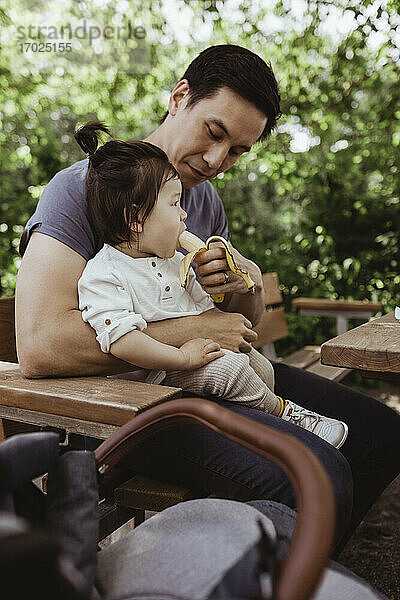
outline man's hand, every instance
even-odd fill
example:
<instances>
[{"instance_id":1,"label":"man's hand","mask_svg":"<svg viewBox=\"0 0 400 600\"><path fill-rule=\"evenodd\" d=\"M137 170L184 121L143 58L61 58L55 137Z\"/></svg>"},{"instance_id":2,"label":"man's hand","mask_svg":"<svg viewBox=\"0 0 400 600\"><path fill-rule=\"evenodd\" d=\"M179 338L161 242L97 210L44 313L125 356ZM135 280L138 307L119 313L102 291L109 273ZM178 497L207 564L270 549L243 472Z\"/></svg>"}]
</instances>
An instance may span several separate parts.
<instances>
[{"instance_id":1,"label":"man's hand","mask_svg":"<svg viewBox=\"0 0 400 600\"><path fill-rule=\"evenodd\" d=\"M211 242L209 250L200 253L196 256L195 260L197 267L196 271L198 276L198 281L206 292L210 294L225 294L229 293L246 294L250 292L242 277L232 272L227 265L225 248L221 242ZM240 260L241 256L238 252L239 258L239 262L235 254L235 260L238 267L243 269L249 271L248 267ZM230 245L231 250L235 249Z\"/></svg>"},{"instance_id":2,"label":"man's hand","mask_svg":"<svg viewBox=\"0 0 400 600\"><path fill-rule=\"evenodd\" d=\"M257 340L257 333L253 331L251 322L241 314L235 313L224 312L214 308L201 314L197 318L200 323L200 330L204 330L204 337L209 336L224 349L228 349L234 352L240 352L249 353L252 347L251 343Z\"/></svg>"},{"instance_id":3,"label":"man's hand","mask_svg":"<svg viewBox=\"0 0 400 600\"><path fill-rule=\"evenodd\" d=\"M210 294L225 294L225 300L218 306L221 310L245 315L255 325L259 322L265 306L265 296L261 272L257 265L243 256L228 242L230 250L238 267L248 272L255 285L255 293L251 295L242 277L230 271L227 263L225 250L220 242L211 243L212 248L197 255L195 259L197 266L198 281L206 292Z\"/></svg>"}]
</instances>

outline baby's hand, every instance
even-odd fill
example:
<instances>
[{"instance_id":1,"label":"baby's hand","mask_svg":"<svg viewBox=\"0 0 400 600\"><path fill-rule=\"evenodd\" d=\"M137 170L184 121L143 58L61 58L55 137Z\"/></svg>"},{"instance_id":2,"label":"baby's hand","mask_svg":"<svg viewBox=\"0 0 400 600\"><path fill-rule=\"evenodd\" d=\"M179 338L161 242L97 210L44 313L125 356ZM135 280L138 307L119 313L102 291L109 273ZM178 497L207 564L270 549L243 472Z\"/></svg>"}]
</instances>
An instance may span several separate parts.
<instances>
[{"instance_id":1,"label":"baby's hand","mask_svg":"<svg viewBox=\"0 0 400 600\"><path fill-rule=\"evenodd\" d=\"M221 349L219 344L210 339L197 338L184 343L179 349L183 356L184 361L181 370L192 370L197 369L224 355L224 353Z\"/></svg>"}]
</instances>

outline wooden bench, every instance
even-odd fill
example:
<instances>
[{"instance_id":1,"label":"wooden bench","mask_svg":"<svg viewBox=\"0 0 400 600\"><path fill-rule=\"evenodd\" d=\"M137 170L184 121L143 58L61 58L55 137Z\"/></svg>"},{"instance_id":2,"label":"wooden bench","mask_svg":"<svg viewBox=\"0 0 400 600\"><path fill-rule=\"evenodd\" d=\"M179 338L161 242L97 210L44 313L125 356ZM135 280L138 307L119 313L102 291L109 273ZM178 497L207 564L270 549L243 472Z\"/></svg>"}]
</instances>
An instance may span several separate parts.
<instances>
[{"instance_id":1,"label":"wooden bench","mask_svg":"<svg viewBox=\"0 0 400 600\"><path fill-rule=\"evenodd\" d=\"M122 425L148 408L181 396L182 389L104 377L77 377L28 380L22 376L18 367L15 341L14 298L1 298L0 303L0 362L0 397L0 417L3 421L5 437L36 426L51 426L65 431L67 435L73 433L86 435L105 440ZM116 488L110 502L102 506L103 518L103 534L116 528L118 510L122 507L140 512L136 514L136 522L143 520L144 510L158 511L184 500L199 497L198 493L186 488L154 480L139 474ZM283 307L275 307L282 302L277 273L263 275L268 310L264 313L260 323L256 328L259 338L255 347L263 346L266 354L274 359L273 342L289 334ZM338 381L350 370L321 365L319 357L320 347L308 346L285 358L283 362L320 374Z\"/></svg>"},{"instance_id":2,"label":"wooden bench","mask_svg":"<svg viewBox=\"0 0 400 600\"><path fill-rule=\"evenodd\" d=\"M282 303L282 296L279 285L278 273L263 274L263 281L266 294L266 309L258 325L254 328L258 335L258 341L252 345L257 348L263 348L264 355L272 360L277 360L273 343L285 337L289 334L284 308L276 306ZM381 307L381 303L374 303L367 300L361 301L332 300L308 298L300 298L292 300L292 305L299 309L300 314L336 317L339 331L348 324L346 319L356 317L366 319L376 313ZM328 366L321 363L320 356L321 346L306 346L301 349L282 359L281 362L322 376L333 381L340 381L352 370L345 368Z\"/></svg>"}]
</instances>

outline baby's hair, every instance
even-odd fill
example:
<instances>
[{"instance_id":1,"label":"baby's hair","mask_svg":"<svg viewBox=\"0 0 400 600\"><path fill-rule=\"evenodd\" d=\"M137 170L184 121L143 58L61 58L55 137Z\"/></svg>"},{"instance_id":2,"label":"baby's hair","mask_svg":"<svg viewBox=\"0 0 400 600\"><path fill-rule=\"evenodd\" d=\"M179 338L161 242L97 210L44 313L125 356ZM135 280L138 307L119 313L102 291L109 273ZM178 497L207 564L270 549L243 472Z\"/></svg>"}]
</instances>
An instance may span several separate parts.
<instances>
[{"instance_id":1,"label":"baby's hair","mask_svg":"<svg viewBox=\"0 0 400 600\"><path fill-rule=\"evenodd\" d=\"M130 245L134 239L131 226L139 221L143 225L156 203L160 190L166 181L180 176L163 150L150 143L142 141L130 141L126 142L112 139L98 148L100 131L111 136L109 129L104 123L92 121L76 130L75 138L82 150L87 154L89 161L88 169L85 181L89 216L94 231L99 240L114 246L126 242Z\"/></svg>"}]
</instances>

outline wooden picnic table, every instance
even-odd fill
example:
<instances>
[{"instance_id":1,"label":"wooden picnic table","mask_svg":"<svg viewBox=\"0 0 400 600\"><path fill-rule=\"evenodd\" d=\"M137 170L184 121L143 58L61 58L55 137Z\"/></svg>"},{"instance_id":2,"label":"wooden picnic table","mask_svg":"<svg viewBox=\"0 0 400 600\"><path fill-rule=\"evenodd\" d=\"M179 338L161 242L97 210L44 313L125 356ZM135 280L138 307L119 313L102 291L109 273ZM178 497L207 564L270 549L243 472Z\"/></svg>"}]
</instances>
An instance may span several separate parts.
<instances>
[{"instance_id":1,"label":"wooden picnic table","mask_svg":"<svg viewBox=\"0 0 400 600\"><path fill-rule=\"evenodd\" d=\"M324 343L321 348L321 360L323 364L346 367L359 370L363 376L400 382L400 321L395 318L394 313L390 313L346 332Z\"/></svg>"}]
</instances>

